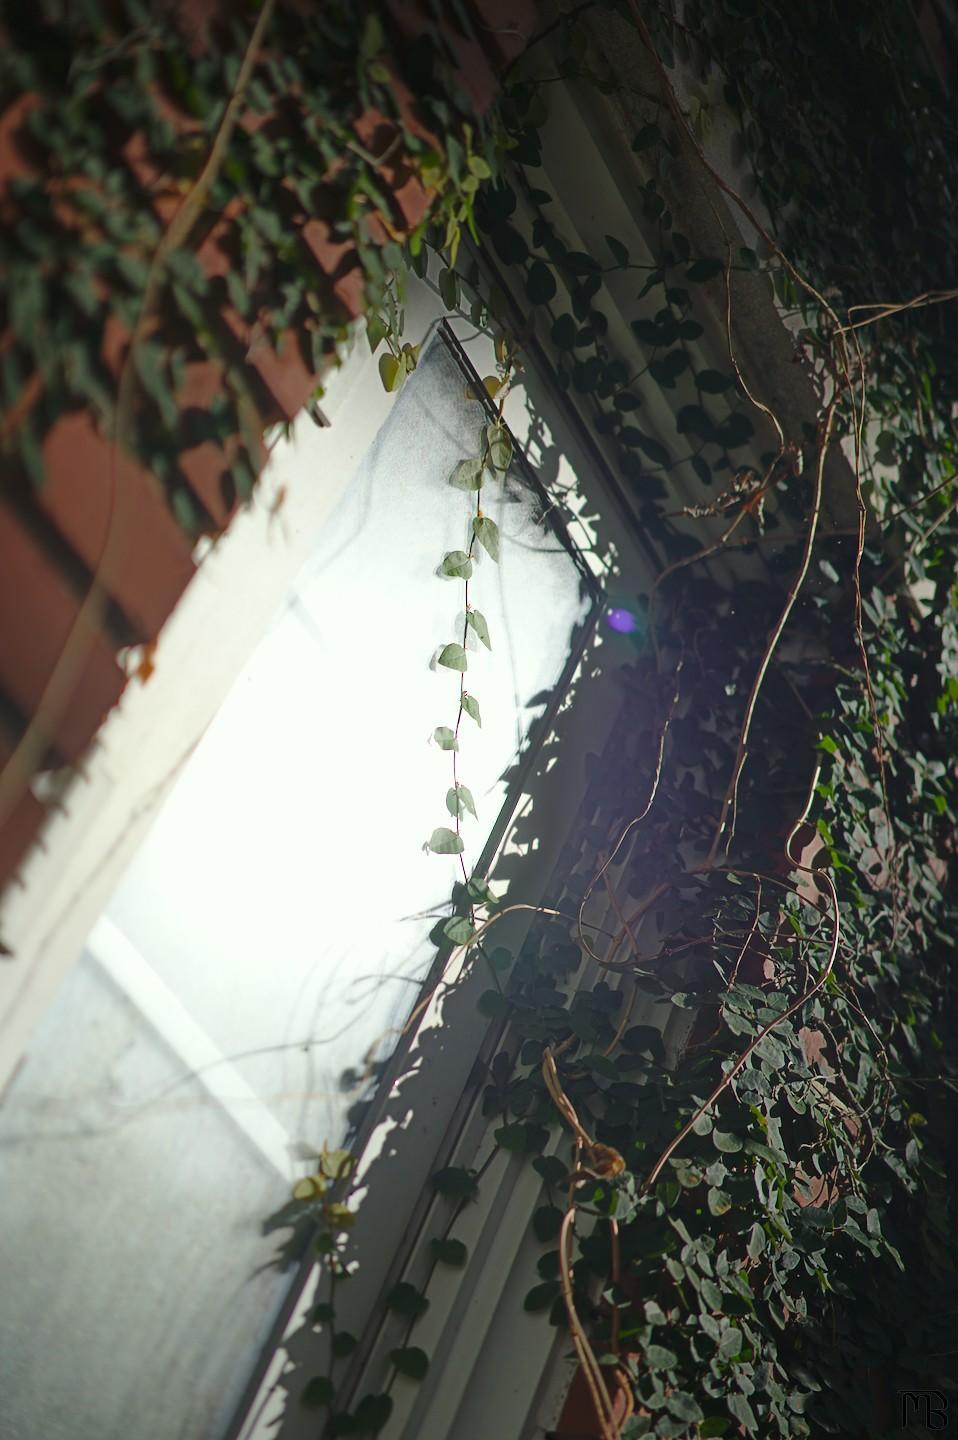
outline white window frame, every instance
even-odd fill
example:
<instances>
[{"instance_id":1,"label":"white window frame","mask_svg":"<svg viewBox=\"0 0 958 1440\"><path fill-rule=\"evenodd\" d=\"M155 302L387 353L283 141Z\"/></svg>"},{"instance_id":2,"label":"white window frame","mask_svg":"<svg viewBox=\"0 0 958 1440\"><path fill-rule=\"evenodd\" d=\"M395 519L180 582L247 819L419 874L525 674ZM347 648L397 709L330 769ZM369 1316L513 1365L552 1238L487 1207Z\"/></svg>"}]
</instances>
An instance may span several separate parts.
<instances>
[{"instance_id":1,"label":"white window frame","mask_svg":"<svg viewBox=\"0 0 958 1440\"><path fill-rule=\"evenodd\" d=\"M210 1061L207 1039L103 915L110 896L257 641L265 633L295 574L395 401L381 389L377 361L360 333L327 385L321 408L329 424L319 427L304 414L294 423L289 445L276 445L255 503L237 517L228 534L204 555L195 578L160 637L149 683L133 681L103 729L39 846L30 854L4 907L4 936L14 955L0 969L0 1093L15 1075L33 1033L89 939L96 955L186 1062L222 1080L223 1096L235 1089L236 1077ZM447 1018L457 1040L419 1085L430 1117L428 1133L402 1133L406 1183L374 1220L374 1191L363 1209L363 1229L375 1235L376 1256L398 1253L440 1149L456 1131L456 1114L468 1112L471 1098L468 1082L490 1030L466 984ZM576 812L580 794L573 785L553 796L550 820L538 848L521 858L521 880L514 883L525 898L541 896ZM598 746L620 700L608 674L584 710L565 716L565 727L579 732L571 753ZM411 281L404 339L421 344L445 314L433 286ZM451 323L466 358L479 376L495 371L493 341L462 318ZM279 1166L282 1153L267 1112L246 1107L254 1143ZM505 416L521 444L528 427L521 388L508 398ZM568 459L577 447L567 434L555 435L565 483L574 479ZM316 1277L305 1266L286 1310L307 1294ZM503 925L500 943L517 943L527 925ZM367 1271L372 1306L380 1291L377 1260ZM501 850L509 843L503 814L491 842ZM624 528L614 543L620 555L631 543ZM589 495L584 509L594 514L599 497ZM536 754L532 745L522 759L527 768ZM577 539L589 543L587 522Z\"/></svg>"}]
</instances>

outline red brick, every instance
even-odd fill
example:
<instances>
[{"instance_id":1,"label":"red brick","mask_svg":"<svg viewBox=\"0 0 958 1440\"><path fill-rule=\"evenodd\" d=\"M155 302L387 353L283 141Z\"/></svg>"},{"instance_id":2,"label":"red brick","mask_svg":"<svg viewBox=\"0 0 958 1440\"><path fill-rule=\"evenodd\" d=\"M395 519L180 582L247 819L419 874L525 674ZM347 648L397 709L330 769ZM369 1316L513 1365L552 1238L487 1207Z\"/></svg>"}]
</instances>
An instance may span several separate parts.
<instances>
[{"instance_id":1,"label":"red brick","mask_svg":"<svg viewBox=\"0 0 958 1440\"><path fill-rule=\"evenodd\" d=\"M0 506L0 612L5 617L0 632L0 687L26 717L32 716L58 663L77 620L79 602L53 564L5 506ZM55 721L49 739L66 761L78 761L122 692L126 680L103 636L87 633L69 703Z\"/></svg>"},{"instance_id":2,"label":"red brick","mask_svg":"<svg viewBox=\"0 0 958 1440\"><path fill-rule=\"evenodd\" d=\"M34 372L25 381L19 397L9 410L0 415L0 440L4 441L15 433L17 428L32 410L38 401L43 389L43 381L38 373ZM7 348L12 337L8 331L6 336L0 338L0 354Z\"/></svg>"},{"instance_id":3,"label":"red brick","mask_svg":"<svg viewBox=\"0 0 958 1440\"><path fill-rule=\"evenodd\" d=\"M229 202L216 222L198 246L197 253L206 274L211 277L223 277L234 268L235 262L230 253L230 241L234 239L235 234L233 222L245 207L245 202L238 197ZM238 245L233 244L232 249L238 249Z\"/></svg>"},{"instance_id":4,"label":"red brick","mask_svg":"<svg viewBox=\"0 0 958 1440\"><path fill-rule=\"evenodd\" d=\"M392 145L398 133L395 121L384 115L378 108L369 107L354 120L352 127L364 148L375 158L385 153Z\"/></svg>"},{"instance_id":5,"label":"red brick","mask_svg":"<svg viewBox=\"0 0 958 1440\"><path fill-rule=\"evenodd\" d=\"M209 47L209 32L211 27L230 15L232 7L220 0L189 0L179 6L177 17L178 28L190 53L195 57L202 55Z\"/></svg>"},{"instance_id":6,"label":"red brick","mask_svg":"<svg viewBox=\"0 0 958 1440\"><path fill-rule=\"evenodd\" d=\"M255 367L264 383L287 417L291 419L302 409L319 382L318 377L304 363L296 333L288 329L281 338L277 349L264 338L254 340L248 353L249 362Z\"/></svg>"},{"instance_id":7,"label":"red brick","mask_svg":"<svg viewBox=\"0 0 958 1440\"><path fill-rule=\"evenodd\" d=\"M29 143L22 134L24 123L30 111L40 104L40 96L29 92L19 95L0 115L0 186L5 186L12 178L31 173L33 168L28 147Z\"/></svg>"},{"instance_id":8,"label":"red brick","mask_svg":"<svg viewBox=\"0 0 958 1440\"><path fill-rule=\"evenodd\" d=\"M429 22L418 0L386 0L386 8L400 32L409 39L416 39L424 33Z\"/></svg>"},{"instance_id":9,"label":"red brick","mask_svg":"<svg viewBox=\"0 0 958 1440\"><path fill-rule=\"evenodd\" d=\"M323 272L331 278L339 272L350 252L355 256L355 248L351 239L334 239L330 224L321 219L311 219L303 226L301 234Z\"/></svg>"},{"instance_id":10,"label":"red brick","mask_svg":"<svg viewBox=\"0 0 958 1440\"><path fill-rule=\"evenodd\" d=\"M224 306L221 313L226 324L245 349L245 361L256 371L285 418L291 419L298 413L318 383L317 377L304 365L294 331L285 332L282 354L274 349L264 334L257 334L257 328L244 321L232 306Z\"/></svg>"},{"instance_id":11,"label":"red brick","mask_svg":"<svg viewBox=\"0 0 958 1440\"><path fill-rule=\"evenodd\" d=\"M383 61L391 76L391 86L403 128L420 139L437 152L442 152L442 144L438 136L422 123L416 114L414 96L398 74L392 62L384 56Z\"/></svg>"},{"instance_id":12,"label":"red brick","mask_svg":"<svg viewBox=\"0 0 958 1440\"><path fill-rule=\"evenodd\" d=\"M185 367L185 380L176 395L177 407L182 411L192 408L207 411L217 394L221 393L225 383L223 366L213 360L201 360L187 363Z\"/></svg>"},{"instance_id":13,"label":"red brick","mask_svg":"<svg viewBox=\"0 0 958 1440\"><path fill-rule=\"evenodd\" d=\"M393 156L378 167L408 230L414 228L428 211L430 200L419 179L399 157ZM399 133L396 123L385 116L378 109L369 108L355 120L353 127L363 146L375 157L388 154Z\"/></svg>"},{"instance_id":14,"label":"red brick","mask_svg":"<svg viewBox=\"0 0 958 1440\"><path fill-rule=\"evenodd\" d=\"M335 281L333 287L335 295L346 314L352 321L364 314L366 305L365 276L361 266L357 263L354 267Z\"/></svg>"},{"instance_id":15,"label":"red brick","mask_svg":"<svg viewBox=\"0 0 958 1440\"><path fill-rule=\"evenodd\" d=\"M206 509L219 531L225 530L239 505L227 503L224 481L229 474L232 462L239 448L239 441L233 436L223 448L208 440L177 455L177 466L191 489Z\"/></svg>"},{"instance_id":16,"label":"red brick","mask_svg":"<svg viewBox=\"0 0 958 1440\"><path fill-rule=\"evenodd\" d=\"M476 26L478 37L493 50L498 60L508 63L515 59L525 48L534 31L536 22L536 7L533 0L473 0L473 8L477 15Z\"/></svg>"},{"instance_id":17,"label":"red brick","mask_svg":"<svg viewBox=\"0 0 958 1440\"><path fill-rule=\"evenodd\" d=\"M91 573L97 570L106 542L114 506L114 485L119 498L116 512L122 527L122 543L104 579L107 590L143 641L155 639L195 571L188 542L148 474L95 430L92 418L83 410L59 418L43 441L45 481L36 493L36 502Z\"/></svg>"},{"instance_id":18,"label":"red brick","mask_svg":"<svg viewBox=\"0 0 958 1440\"><path fill-rule=\"evenodd\" d=\"M133 175L142 190L151 191L163 181L169 182L169 175L154 159L143 131L136 130L120 149L119 154Z\"/></svg>"},{"instance_id":19,"label":"red brick","mask_svg":"<svg viewBox=\"0 0 958 1440\"><path fill-rule=\"evenodd\" d=\"M464 36L448 24L442 24L442 30L455 58L459 81L477 112L482 115L489 109L496 97L499 89L498 80L479 43Z\"/></svg>"},{"instance_id":20,"label":"red brick","mask_svg":"<svg viewBox=\"0 0 958 1440\"><path fill-rule=\"evenodd\" d=\"M105 364L113 377L118 379L127 351L131 335L129 329L112 309L108 312L104 326L101 344L101 353Z\"/></svg>"},{"instance_id":21,"label":"red brick","mask_svg":"<svg viewBox=\"0 0 958 1440\"><path fill-rule=\"evenodd\" d=\"M394 185L392 191L395 202L409 230L414 229L429 211L431 200L431 193L426 191L416 175L407 171L407 178Z\"/></svg>"},{"instance_id":22,"label":"red brick","mask_svg":"<svg viewBox=\"0 0 958 1440\"><path fill-rule=\"evenodd\" d=\"M348 319L355 320L365 312L365 277L355 248L351 239L339 240L333 237L330 225L325 220L313 219L304 226L301 235L323 272L331 281L333 293Z\"/></svg>"}]
</instances>

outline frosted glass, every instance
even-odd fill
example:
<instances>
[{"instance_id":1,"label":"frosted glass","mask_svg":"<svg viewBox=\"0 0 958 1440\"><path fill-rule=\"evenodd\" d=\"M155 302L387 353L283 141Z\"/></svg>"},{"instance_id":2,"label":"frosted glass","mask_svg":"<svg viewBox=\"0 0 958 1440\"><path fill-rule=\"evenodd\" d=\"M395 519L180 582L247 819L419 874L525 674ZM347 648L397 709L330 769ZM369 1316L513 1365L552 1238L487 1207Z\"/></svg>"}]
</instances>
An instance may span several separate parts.
<instances>
[{"instance_id":1,"label":"frosted glass","mask_svg":"<svg viewBox=\"0 0 958 1440\"><path fill-rule=\"evenodd\" d=\"M276 616L179 780L40 1032L0 1111L0 1433L8 1440L126 1440L139 1435L208 1440L222 1432L288 1281L267 1265L276 1245L261 1234L262 1220L286 1200L297 1154L343 1140L354 1095L340 1077L389 1051L435 953L427 937L459 871L455 858L423 854L423 841L444 822L451 757L429 741L436 725L456 723L458 675L434 663L442 644L463 639L463 583L436 575L444 551L468 547L471 496L446 483L457 460L476 452L485 417L442 333L426 350ZM482 729L463 719L459 773L475 797L480 819L463 822L467 861L475 863L507 796L502 776L518 755L541 697L561 676L589 602L573 558L539 518L540 498L516 473L484 490L483 507L501 526L501 563L478 554L470 598L489 621L491 655L470 635L467 683L482 705Z\"/></svg>"}]
</instances>

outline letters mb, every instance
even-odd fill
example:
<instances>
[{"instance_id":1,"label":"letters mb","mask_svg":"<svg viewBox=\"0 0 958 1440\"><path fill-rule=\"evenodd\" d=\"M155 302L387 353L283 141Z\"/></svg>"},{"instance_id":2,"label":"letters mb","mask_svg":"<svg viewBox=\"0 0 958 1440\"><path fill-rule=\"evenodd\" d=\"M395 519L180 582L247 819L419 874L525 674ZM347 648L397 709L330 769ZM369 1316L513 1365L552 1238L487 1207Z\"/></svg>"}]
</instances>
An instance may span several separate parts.
<instances>
[{"instance_id":1,"label":"letters mb","mask_svg":"<svg viewBox=\"0 0 958 1440\"><path fill-rule=\"evenodd\" d=\"M921 1425L930 1430L944 1430L948 1424L948 1401L942 1392L935 1390L929 1391L899 1391L900 1423L903 1429L913 1424Z\"/></svg>"}]
</instances>

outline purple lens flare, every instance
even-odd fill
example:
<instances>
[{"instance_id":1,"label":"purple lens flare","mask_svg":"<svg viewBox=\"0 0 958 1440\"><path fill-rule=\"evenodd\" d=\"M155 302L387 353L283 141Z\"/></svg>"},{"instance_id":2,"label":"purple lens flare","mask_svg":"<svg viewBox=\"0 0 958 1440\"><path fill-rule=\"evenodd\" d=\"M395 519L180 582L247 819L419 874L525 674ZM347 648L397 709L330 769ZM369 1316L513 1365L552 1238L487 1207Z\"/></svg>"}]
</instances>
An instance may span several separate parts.
<instances>
[{"instance_id":1,"label":"purple lens flare","mask_svg":"<svg viewBox=\"0 0 958 1440\"><path fill-rule=\"evenodd\" d=\"M615 608L608 611L605 617L609 627L621 634L632 634L638 629L638 620L632 612L624 608Z\"/></svg>"}]
</instances>

